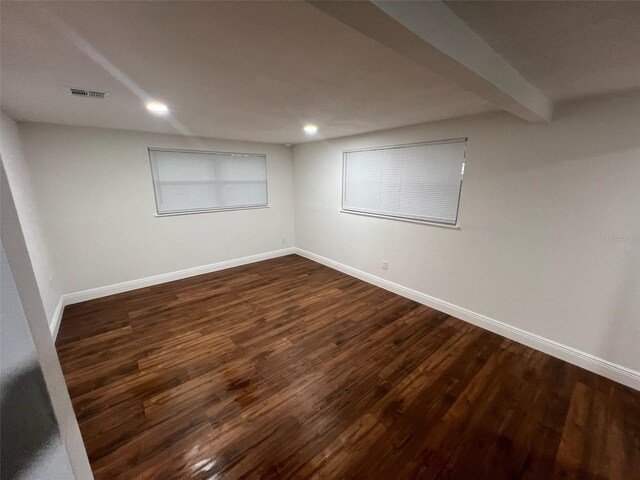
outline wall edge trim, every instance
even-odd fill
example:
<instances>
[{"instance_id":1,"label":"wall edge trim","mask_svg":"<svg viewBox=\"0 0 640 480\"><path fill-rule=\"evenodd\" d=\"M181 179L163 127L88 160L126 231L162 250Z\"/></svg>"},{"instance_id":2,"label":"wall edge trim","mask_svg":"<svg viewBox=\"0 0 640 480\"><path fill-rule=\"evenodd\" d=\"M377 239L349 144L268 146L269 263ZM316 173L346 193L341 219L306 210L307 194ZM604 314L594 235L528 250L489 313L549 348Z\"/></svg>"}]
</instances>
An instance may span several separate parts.
<instances>
[{"instance_id":1,"label":"wall edge trim","mask_svg":"<svg viewBox=\"0 0 640 480\"><path fill-rule=\"evenodd\" d=\"M61 321L65 304L64 295L62 295L59 300L49 322L49 327L54 341L57 336Z\"/></svg>"}]
</instances>

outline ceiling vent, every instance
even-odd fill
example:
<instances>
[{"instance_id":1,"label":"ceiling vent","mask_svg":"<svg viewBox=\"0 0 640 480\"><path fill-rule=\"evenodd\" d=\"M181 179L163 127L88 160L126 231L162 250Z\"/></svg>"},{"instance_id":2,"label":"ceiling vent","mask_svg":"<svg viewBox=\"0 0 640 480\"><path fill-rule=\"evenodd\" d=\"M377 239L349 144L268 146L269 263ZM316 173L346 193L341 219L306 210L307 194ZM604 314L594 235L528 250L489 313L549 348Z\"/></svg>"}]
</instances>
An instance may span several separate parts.
<instances>
[{"instance_id":1,"label":"ceiling vent","mask_svg":"<svg viewBox=\"0 0 640 480\"><path fill-rule=\"evenodd\" d=\"M69 88L69 93L73 96L87 98L97 99L104 100L108 99L110 95L109 93L90 90L75 88Z\"/></svg>"}]
</instances>

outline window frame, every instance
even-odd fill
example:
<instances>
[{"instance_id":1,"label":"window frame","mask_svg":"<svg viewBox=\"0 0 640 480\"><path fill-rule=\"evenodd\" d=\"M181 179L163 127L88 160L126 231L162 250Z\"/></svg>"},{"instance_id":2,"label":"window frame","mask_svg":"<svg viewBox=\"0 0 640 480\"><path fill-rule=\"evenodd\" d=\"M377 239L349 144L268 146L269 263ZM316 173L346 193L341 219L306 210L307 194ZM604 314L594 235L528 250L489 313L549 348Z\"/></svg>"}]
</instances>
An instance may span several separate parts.
<instances>
[{"instance_id":1,"label":"window frame","mask_svg":"<svg viewBox=\"0 0 640 480\"><path fill-rule=\"evenodd\" d=\"M459 220L459 213L462 194L462 189L467 160L466 155L468 141L468 137L460 137L456 138L400 144L343 150L342 167L342 184L340 212L350 214L407 222L453 229L460 229ZM456 218L455 223L440 222L396 215L372 212L368 212L360 210L345 208L346 186L347 185L346 178L347 154L351 153L373 151L402 148L406 147L425 146L445 144L451 144L454 143L465 143L464 153L462 160L462 175L456 208Z\"/></svg>"},{"instance_id":2,"label":"window frame","mask_svg":"<svg viewBox=\"0 0 640 480\"><path fill-rule=\"evenodd\" d=\"M234 152L201 150L154 147L147 147L152 186L154 197L155 210L154 217L166 217L232 211L249 210L270 208L268 179L267 156L265 153ZM152 151L202 154L225 155L260 157L264 157L265 169L266 203L253 205L224 207L201 208L182 211L175 211L160 213L158 202L158 193L156 187L157 174L153 164Z\"/></svg>"}]
</instances>

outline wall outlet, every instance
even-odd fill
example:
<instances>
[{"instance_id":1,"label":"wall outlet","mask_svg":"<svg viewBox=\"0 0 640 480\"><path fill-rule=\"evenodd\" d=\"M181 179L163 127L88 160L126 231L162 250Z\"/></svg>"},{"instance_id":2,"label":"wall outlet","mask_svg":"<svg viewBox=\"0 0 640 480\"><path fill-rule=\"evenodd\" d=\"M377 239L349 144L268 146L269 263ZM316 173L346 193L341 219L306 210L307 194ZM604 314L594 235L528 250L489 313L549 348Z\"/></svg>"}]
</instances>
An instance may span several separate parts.
<instances>
[{"instance_id":1,"label":"wall outlet","mask_svg":"<svg viewBox=\"0 0 640 480\"><path fill-rule=\"evenodd\" d=\"M388 261L384 260L383 260L382 264L382 268L383 270L387 270L388 268Z\"/></svg>"},{"instance_id":2,"label":"wall outlet","mask_svg":"<svg viewBox=\"0 0 640 480\"><path fill-rule=\"evenodd\" d=\"M282 238L282 244L286 244L286 238Z\"/></svg>"}]
</instances>

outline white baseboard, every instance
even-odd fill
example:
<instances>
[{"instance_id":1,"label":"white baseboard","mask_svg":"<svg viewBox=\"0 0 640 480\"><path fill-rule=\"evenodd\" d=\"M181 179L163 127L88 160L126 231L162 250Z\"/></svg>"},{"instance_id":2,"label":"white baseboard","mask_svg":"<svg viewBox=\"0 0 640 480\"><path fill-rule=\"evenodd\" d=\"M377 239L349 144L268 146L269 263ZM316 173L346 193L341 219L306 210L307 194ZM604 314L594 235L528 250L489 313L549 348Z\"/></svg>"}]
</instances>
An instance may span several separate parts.
<instances>
[{"instance_id":1,"label":"white baseboard","mask_svg":"<svg viewBox=\"0 0 640 480\"><path fill-rule=\"evenodd\" d=\"M447 302L381 278L310 252L295 247L295 253L299 255L384 289L415 301L490 331L588 370L640 391L640 371L633 370L543 337Z\"/></svg>"},{"instance_id":2,"label":"white baseboard","mask_svg":"<svg viewBox=\"0 0 640 480\"><path fill-rule=\"evenodd\" d=\"M64 306L116 294L173 281L230 268L288 255L294 253L294 247L282 249L219 262L148 277L62 295L50 322L50 327L54 341L58 332Z\"/></svg>"},{"instance_id":3,"label":"white baseboard","mask_svg":"<svg viewBox=\"0 0 640 480\"><path fill-rule=\"evenodd\" d=\"M62 295L50 321L50 330L55 341L62 317L64 306L150 286L252 263L295 253L349 275L458 318L588 370L640 391L640 371L633 370L518 328L428 295L356 269L313 253L297 248L287 248L278 250L186 269L73 293Z\"/></svg>"},{"instance_id":4,"label":"white baseboard","mask_svg":"<svg viewBox=\"0 0 640 480\"><path fill-rule=\"evenodd\" d=\"M65 304L64 296L61 296L55 309L50 320L49 325L54 341L57 336L61 321Z\"/></svg>"}]
</instances>

